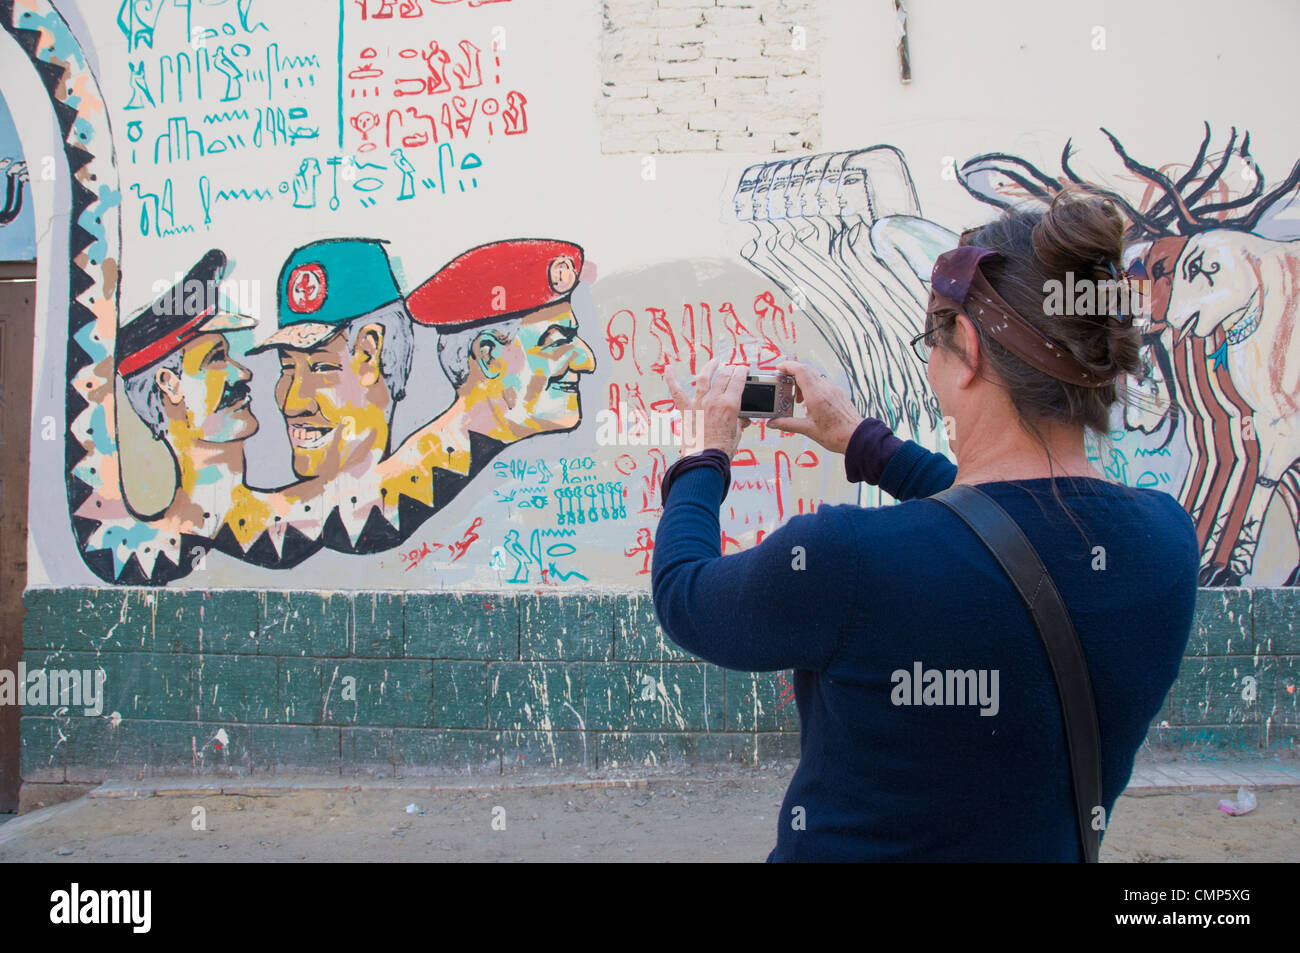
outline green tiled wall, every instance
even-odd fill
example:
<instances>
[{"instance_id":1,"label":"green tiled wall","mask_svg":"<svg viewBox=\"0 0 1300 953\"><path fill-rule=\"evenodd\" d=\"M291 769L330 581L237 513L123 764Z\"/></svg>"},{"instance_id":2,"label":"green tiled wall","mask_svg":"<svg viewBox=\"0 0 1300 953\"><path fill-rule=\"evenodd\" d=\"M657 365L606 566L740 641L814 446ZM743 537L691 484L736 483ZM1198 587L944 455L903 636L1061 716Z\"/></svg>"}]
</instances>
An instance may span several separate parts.
<instances>
[{"instance_id":1,"label":"green tiled wall","mask_svg":"<svg viewBox=\"0 0 1300 953\"><path fill-rule=\"evenodd\" d=\"M438 594L38 589L25 594L24 653L27 667L105 669L107 691L101 718L34 707L22 716L23 778L30 781L88 781L116 774L216 769L498 773L537 768L568 769L734 760L748 763L798 755L798 723L788 673L731 673L681 652L659 630L648 595L509 596L496 593ZM1262 749L1300 741L1300 589L1207 589L1200 592L1196 621L1178 680L1151 729L1151 744Z\"/></svg>"}]
</instances>

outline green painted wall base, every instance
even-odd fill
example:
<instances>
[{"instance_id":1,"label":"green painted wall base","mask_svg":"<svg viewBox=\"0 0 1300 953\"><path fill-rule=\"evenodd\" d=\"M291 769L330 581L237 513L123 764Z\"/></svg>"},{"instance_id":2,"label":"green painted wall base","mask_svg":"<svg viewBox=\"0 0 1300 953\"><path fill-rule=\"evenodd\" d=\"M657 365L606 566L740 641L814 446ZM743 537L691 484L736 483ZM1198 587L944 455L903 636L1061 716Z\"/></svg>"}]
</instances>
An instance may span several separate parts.
<instances>
[{"instance_id":1,"label":"green painted wall base","mask_svg":"<svg viewBox=\"0 0 1300 953\"><path fill-rule=\"evenodd\" d=\"M23 709L22 776L30 782L83 782L142 774L299 770L413 775L450 772L489 773L549 769L565 771L719 761L755 763L798 756L798 720L788 673L732 673L689 656L665 640L648 595L550 595L177 591L130 589L39 589L25 593L24 657L27 668L103 670L105 685L101 714L32 704ZM1300 743L1300 590L1296 589L1204 589L1199 594L1196 622L1178 679L1147 740L1160 747L1269 750Z\"/></svg>"}]
</instances>

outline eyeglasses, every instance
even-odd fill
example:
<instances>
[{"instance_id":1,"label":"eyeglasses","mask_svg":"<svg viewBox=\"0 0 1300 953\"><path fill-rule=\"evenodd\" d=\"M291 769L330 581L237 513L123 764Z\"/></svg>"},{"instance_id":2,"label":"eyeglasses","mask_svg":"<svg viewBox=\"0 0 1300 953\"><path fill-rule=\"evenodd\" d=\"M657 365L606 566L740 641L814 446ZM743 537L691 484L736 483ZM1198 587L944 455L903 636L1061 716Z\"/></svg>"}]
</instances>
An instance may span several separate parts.
<instances>
[{"instance_id":1,"label":"eyeglasses","mask_svg":"<svg viewBox=\"0 0 1300 953\"><path fill-rule=\"evenodd\" d=\"M928 363L929 357L934 346L931 342L931 335L944 326L955 321L956 312L936 312L939 319L935 326L911 339L910 344L915 354L922 363ZM965 229L960 233L958 246L964 246L972 243L973 237L984 229L984 224Z\"/></svg>"},{"instance_id":2,"label":"eyeglasses","mask_svg":"<svg viewBox=\"0 0 1300 953\"><path fill-rule=\"evenodd\" d=\"M910 344L915 354L922 363L928 363L928 359L931 347L926 341L927 335L933 332L924 332L912 338Z\"/></svg>"},{"instance_id":3,"label":"eyeglasses","mask_svg":"<svg viewBox=\"0 0 1300 953\"><path fill-rule=\"evenodd\" d=\"M928 363L929 357L934 345L931 341L931 336L949 323L955 320L955 311L937 314L938 319L935 326L917 335L911 339L910 344L915 354L922 363Z\"/></svg>"}]
</instances>

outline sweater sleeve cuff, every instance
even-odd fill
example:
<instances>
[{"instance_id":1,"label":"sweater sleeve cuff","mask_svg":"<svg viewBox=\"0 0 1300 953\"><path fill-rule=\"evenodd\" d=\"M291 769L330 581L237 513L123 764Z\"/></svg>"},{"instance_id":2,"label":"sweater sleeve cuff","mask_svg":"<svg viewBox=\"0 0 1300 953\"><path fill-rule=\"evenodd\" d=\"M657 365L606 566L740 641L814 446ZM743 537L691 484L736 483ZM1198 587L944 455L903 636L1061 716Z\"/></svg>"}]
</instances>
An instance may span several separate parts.
<instances>
[{"instance_id":1,"label":"sweater sleeve cuff","mask_svg":"<svg viewBox=\"0 0 1300 953\"><path fill-rule=\"evenodd\" d=\"M887 464L903 443L884 422L874 418L867 418L858 427L853 434L845 451L844 459L846 476L850 482L865 482L872 485L878 485Z\"/></svg>"},{"instance_id":2,"label":"sweater sleeve cuff","mask_svg":"<svg viewBox=\"0 0 1300 953\"><path fill-rule=\"evenodd\" d=\"M922 466L927 459L937 456L912 440L907 440L891 458L880 478L879 487L897 500L910 499L917 495L913 483L917 476L917 468ZM955 468L946 458L942 458L950 469L955 473ZM947 485L952 484L950 479Z\"/></svg>"},{"instance_id":3,"label":"sweater sleeve cuff","mask_svg":"<svg viewBox=\"0 0 1300 953\"><path fill-rule=\"evenodd\" d=\"M722 500L725 500L731 482L730 469L730 460L723 451L716 449L707 449L698 453L683 457L671 465L665 473L661 483L661 505L666 504L671 484L680 474L696 467L708 467L716 470L723 477L723 491Z\"/></svg>"}]
</instances>

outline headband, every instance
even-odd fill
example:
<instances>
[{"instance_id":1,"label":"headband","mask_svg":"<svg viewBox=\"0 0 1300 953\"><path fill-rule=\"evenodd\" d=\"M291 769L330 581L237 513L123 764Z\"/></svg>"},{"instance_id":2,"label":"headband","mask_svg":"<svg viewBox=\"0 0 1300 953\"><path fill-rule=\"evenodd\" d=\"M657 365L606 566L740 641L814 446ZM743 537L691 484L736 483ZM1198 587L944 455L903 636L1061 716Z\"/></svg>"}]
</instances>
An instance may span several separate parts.
<instances>
[{"instance_id":1,"label":"headband","mask_svg":"<svg viewBox=\"0 0 1300 953\"><path fill-rule=\"evenodd\" d=\"M963 245L940 255L933 267L928 315L942 309L954 310L965 314L1001 345L1031 366L1054 378L1076 385L1092 388L1101 387L1113 381L1114 377L1102 378L1089 370L1064 348L1022 317L997 293L978 267L985 258L999 258L999 253L974 245Z\"/></svg>"}]
</instances>

